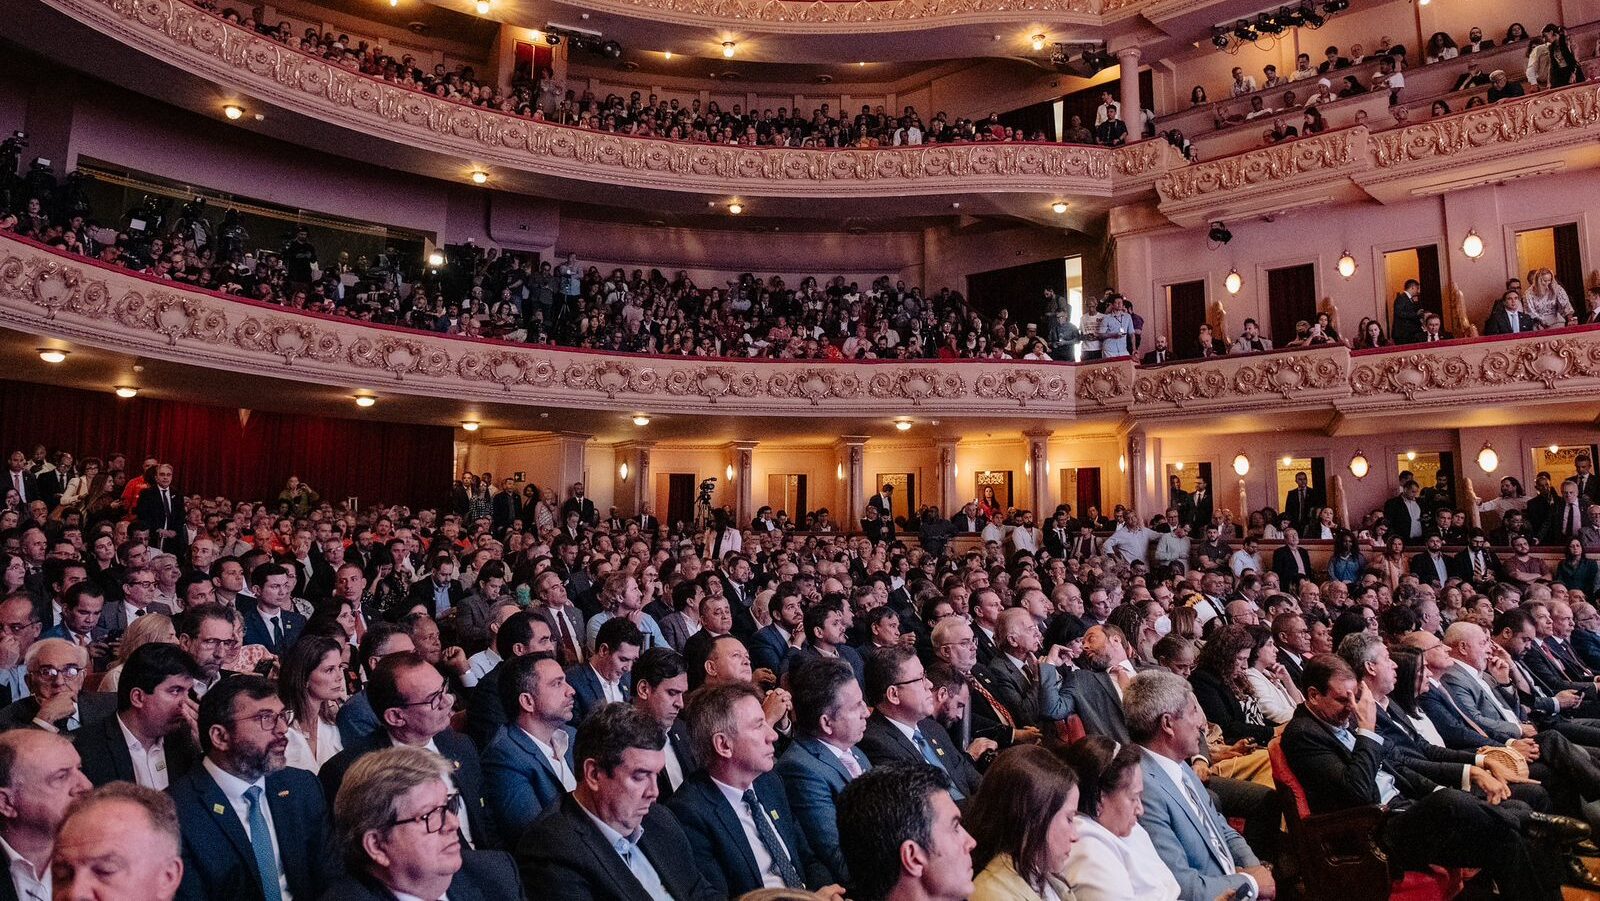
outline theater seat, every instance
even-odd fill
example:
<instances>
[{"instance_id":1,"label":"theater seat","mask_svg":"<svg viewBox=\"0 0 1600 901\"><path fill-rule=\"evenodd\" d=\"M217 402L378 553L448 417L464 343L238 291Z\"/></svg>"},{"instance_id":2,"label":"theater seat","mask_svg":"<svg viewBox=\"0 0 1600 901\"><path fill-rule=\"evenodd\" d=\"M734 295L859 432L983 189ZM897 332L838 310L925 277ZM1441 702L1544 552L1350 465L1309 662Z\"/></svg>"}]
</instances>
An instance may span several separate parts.
<instances>
[{"instance_id":1,"label":"theater seat","mask_svg":"<svg viewBox=\"0 0 1600 901\"><path fill-rule=\"evenodd\" d=\"M1301 897L1309 901L1344 901L1389 898L1398 901L1448 901L1461 893L1467 874L1460 870L1433 867L1425 872L1406 871L1400 879L1392 879L1386 855L1375 843L1375 834L1383 812L1375 805L1312 816L1303 789L1288 765L1277 737L1267 746L1273 775L1282 804L1289 839L1288 850L1296 864L1295 880Z\"/></svg>"},{"instance_id":2,"label":"theater seat","mask_svg":"<svg viewBox=\"0 0 1600 901\"><path fill-rule=\"evenodd\" d=\"M1058 721L1056 725L1058 737L1062 745L1069 745L1086 736L1086 730L1079 715L1073 714L1063 721Z\"/></svg>"}]
</instances>

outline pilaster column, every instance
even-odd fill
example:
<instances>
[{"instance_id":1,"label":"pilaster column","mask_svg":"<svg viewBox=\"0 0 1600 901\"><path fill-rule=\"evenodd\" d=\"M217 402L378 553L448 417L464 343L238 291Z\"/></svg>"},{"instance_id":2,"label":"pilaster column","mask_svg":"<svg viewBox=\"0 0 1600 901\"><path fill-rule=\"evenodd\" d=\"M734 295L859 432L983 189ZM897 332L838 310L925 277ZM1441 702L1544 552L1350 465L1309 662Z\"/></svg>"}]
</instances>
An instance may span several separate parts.
<instances>
[{"instance_id":1,"label":"pilaster column","mask_svg":"<svg viewBox=\"0 0 1600 901\"><path fill-rule=\"evenodd\" d=\"M1115 55L1119 62L1119 77L1121 117L1128 130L1128 142L1132 143L1140 139L1143 133L1143 125L1139 89L1139 61L1142 54L1138 47L1128 47L1117 51Z\"/></svg>"},{"instance_id":2,"label":"pilaster column","mask_svg":"<svg viewBox=\"0 0 1600 901\"><path fill-rule=\"evenodd\" d=\"M636 516L643 507L652 504L650 461L654 442L625 442L616 446L616 458L618 463L617 484L614 495L619 509L624 516ZM621 466L627 466L627 477L622 479Z\"/></svg>"},{"instance_id":3,"label":"pilaster column","mask_svg":"<svg viewBox=\"0 0 1600 901\"><path fill-rule=\"evenodd\" d=\"M864 469L864 448L869 439L867 436L843 436L839 442L845 474L847 510L833 518L842 531L856 532L866 504Z\"/></svg>"},{"instance_id":4,"label":"pilaster column","mask_svg":"<svg viewBox=\"0 0 1600 901\"><path fill-rule=\"evenodd\" d=\"M953 440L938 441L940 498L939 504L941 515L947 518L954 515L959 508L959 489L956 458L958 442Z\"/></svg>"},{"instance_id":5,"label":"pilaster column","mask_svg":"<svg viewBox=\"0 0 1600 901\"><path fill-rule=\"evenodd\" d=\"M594 436L573 432L554 432L553 436L556 446L560 484L556 492L558 498L566 498L573 483L586 480L587 471L586 448Z\"/></svg>"},{"instance_id":6,"label":"pilaster column","mask_svg":"<svg viewBox=\"0 0 1600 901\"><path fill-rule=\"evenodd\" d=\"M729 465L733 467L736 526L741 529L745 528L754 517L752 498L753 464L753 451L759 442L749 440L734 441L728 445L729 457Z\"/></svg>"},{"instance_id":7,"label":"pilaster column","mask_svg":"<svg viewBox=\"0 0 1600 901\"><path fill-rule=\"evenodd\" d=\"M1023 432L1027 442L1027 454L1032 503L1036 523L1041 523L1048 517L1053 509L1050 472L1051 466L1048 457L1048 442L1053 432L1047 428Z\"/></svg>"}]
</instances>

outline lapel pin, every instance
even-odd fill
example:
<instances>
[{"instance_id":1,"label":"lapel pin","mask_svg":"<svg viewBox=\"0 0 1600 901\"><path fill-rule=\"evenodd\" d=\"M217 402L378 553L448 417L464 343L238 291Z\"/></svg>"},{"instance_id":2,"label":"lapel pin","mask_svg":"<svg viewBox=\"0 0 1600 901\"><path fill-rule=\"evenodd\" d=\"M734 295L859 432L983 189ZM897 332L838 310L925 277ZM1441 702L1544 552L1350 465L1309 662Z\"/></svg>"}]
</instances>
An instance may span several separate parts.
<instances>
[{"instance_id":1,"label":"lapel pin","mask_svg":"<svg viewBox=\"0 0 1600 901\"><path fill-rule=\"evenodd\" d=\"M290 790L283 790L278 793L277 797L283 798L287 798L290 794Z\"/></svg>"},{"instance_id":2,"label":"lapel pin","mask_svg":"<svg viewBox=\"0 0 1600 901\"><path fill-rule=\"evenodd\" d=\"M214 814L221 815L225 814L226 810L222 804L213 804L213 810Z\"/></svg>"},{"instance_id":3,"label":"lapel pin","mask_svg":"<svg viewBox=\"0 0 1600 901\"><path fill-rule=\"evenodd\" d=\"M771 819L776 823L779 819L779 815L777 809L773 809L769 811Z\"/></svg>"},{"instance_id":4,"label":"lapel pin","mask_svg":"<svg viewBox=\"0 0 1600 901\"><path fill-rule=\"evenodd\" d=\"M936 748L936 754L941 757L945 756L945 752L944 752L943 748Z\"/></svg>"}]
</instances>

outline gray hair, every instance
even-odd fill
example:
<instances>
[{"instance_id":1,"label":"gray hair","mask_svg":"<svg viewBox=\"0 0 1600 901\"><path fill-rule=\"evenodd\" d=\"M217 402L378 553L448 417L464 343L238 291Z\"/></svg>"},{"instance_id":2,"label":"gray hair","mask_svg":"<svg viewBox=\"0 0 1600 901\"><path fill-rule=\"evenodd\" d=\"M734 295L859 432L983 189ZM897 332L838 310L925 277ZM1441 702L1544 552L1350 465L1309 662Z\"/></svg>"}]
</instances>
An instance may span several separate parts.
<instances>
[{"instance_id":1,"label":"gray hair","mask_svg":"<svg viewBox=\"0 0 1600 901\"><path fill-rule=\"evenodd\" d=\"M1181 716L1187 709L1193 692L1188 682L1180 676L1165 670L1146 670L1137 674L1124 690L1123 699L1124 717L1130 735L1136 743L1144 744L1160 734L1162 716Z\"/></svg>"},{"instance_id":2,"label":"gray hair","mask_svg":"<svg viewBox=\"0 0 1600 901\"><path fill-rule=\"evenodd\" d=\"M366 872L370 863L364 847L366 833L390 828L397 816L396 803L401 796L421 785L447 778L450 769L442 756L424 748L398 746L370 752L358 758L346 773L334 802L335 834L350 872Z\"/></svg>"},{"instance_id":3,"label":"gray hair","mask_svg":"<svg viewBox=\"0 0 1600 901\"><path fill-rule=\"evenodd\" d=\"M995 642L999 645L1004 646L1008 645L1012 637L1022 634L1030 627L1034 625L1033 615L1025 609L1018 607L1006 608L997 619L995 631Z\"/></svg>"},{"instance_id":4,"label":"gray hair","mask_svg":"<svg viewBox=\"0 0 1600 901\"><path fill-rule=\"evenodd\" d=\"M1375 663L1384 646L1382 637L1364 631L1349 634L1342 639L1337 650L1338 655L1348 663L1359 680L1365 676L1368 665Z\"/></svg>"},{"instance_id":5,"label":"gray hair","mask_svg":"<svg viewBox=\"0 0 1600 901\"><path fill-rule=\"evenodd\" d=\"M75 800L68 806L57 832L65 828L67 821L75 817L95 815L98 805L119 801L126 802L140 808L148 822L146 828L160 836L172 857L178 857L181 851L181 836L175 802L166 793L127 782L117 781L99 787ZM123 824L134 831L139 831L140 827L130 824Z\"/></svg>"},{"instance_id":6,"label":"gray hair","mask_svg":"<svg viewBox=\"0 0 1600 901\"><path fill-rule=\"evenodd\" d=\"M87 649L75 643L59 638L46 638L32 643L24 654L24 665L28 672L32 673L34 661L42 652L51 648L65 647L72 650L81 668L87 668L89 664L89 654Z\"/></svg>"}]
</instances>

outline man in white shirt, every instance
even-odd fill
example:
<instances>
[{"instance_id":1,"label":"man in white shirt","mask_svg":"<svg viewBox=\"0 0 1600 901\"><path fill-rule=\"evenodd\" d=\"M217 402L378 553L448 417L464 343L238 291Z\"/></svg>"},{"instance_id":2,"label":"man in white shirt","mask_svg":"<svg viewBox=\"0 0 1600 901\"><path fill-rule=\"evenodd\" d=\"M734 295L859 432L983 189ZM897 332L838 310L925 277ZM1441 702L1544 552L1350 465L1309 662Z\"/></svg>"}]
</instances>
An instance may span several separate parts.
<instances>
[{"instance_id":1,"label":"man in white shirt","mask_svg":"<svg viewBox=\"0 0 1600 901\"><path fill-rule=\"evenodd\" d=\"M75 739L85 773L95 786L121 780L158 790L166 790L172 780L187 773L200 760L200 751L191 734L191 724L196 723L197 707L188 695L201 671L190 656L176 645L152 642L136 649L123 666L117 713L87 725Z\"/></svg>"},{"instance_id":2,"label":"man in white shirt","mask_svg":"<svg viewBox=\"0 0 1600 901\"><path fill-rule=\"evenodd\" d=\"M1234 67L1231 72L1233 80L1230 89L1232 97L1236 97L1251 93L1257 90L1257 85L1253 76L1246 75L1241 67Z\"/></svg>"},{"instance_id":3,"label":"man in white shirt","mask_svg":"<svg viewBox=\"0 0 1600 901\"><path fill-rule=\"evenodd\" d=\"M67 739L38 730L20 729L0 734L0 756L12 762L0 775L0 850L5 851L12 897L20 901L49 901L52 894L50 859L55 844L55 834L70 802L91 790L90 782L80 769L78 753Z\"/></svg>"},{"instance_id":4,"label":"man in white shirt","mask_svg":"<svg viewBox=\"0 0 1600 901\"><path fill-rule=\"evenodd\" d=\"M521 609L515 602L510 600L497 603L490 612L489 624L490 640L488 646L470 657L468 671L462 677L463 686L474 689L480 680L498 665L502 660L495 646L495 639L502 624Z\"/></svg>"},{"instance_id":5,"label":"man in white shirt","mask_svg":"<svg viewBox=\"0 0 1600 901\"><path fill-rule=\"evenodd\" d=\"M1034 525L1034 513L1029 510L1025 510L1020 513L1020 523L1012 529L1009 537L1014 550L1037 554L1042 540L1042 532Z\"/></svg>"},{"instance_id":6,"label":"man in white shirt","mask_svg":"<svg viewBox=\"0 0 1600 901\"><path fill-rule=\"evenodd\" d=\"M1295 70L1288 76L1291 82L1313 78L1318 75L1316 68L1312 66L1309 54L1302 53L1297 56Z\"/></svg>"},{"instance_id":7,"label":"man in white shirt","mask_svg":"<svg viewBox=\"0 0 1600 901\"><path fill-rule=\"evenodd\" d=\"M484 750L485 798L501 831L501 844L512 848L531 822L577 786L572 751L577 732L566 723L572 718L575 692L552 653L534 653L514 658L499 673L497 689L509 720Z\"/></svg>"},{"instance_id":8,"label":"man in white shirt","mask_svg":"<svg viewBox=\"0 0 1600 901\"><path fill-rule=\"evenodd\" d=\"M1137 560L1148 563L1150 549L1156 538L1157 533L1144 527L1137 512L1130 509L1124 513L1123 522L1101 547L1104 554L1114 554L1125 562L1131 563Z\"/></svg>"}]
</instances>

